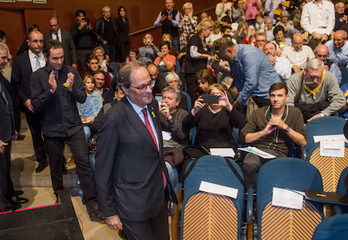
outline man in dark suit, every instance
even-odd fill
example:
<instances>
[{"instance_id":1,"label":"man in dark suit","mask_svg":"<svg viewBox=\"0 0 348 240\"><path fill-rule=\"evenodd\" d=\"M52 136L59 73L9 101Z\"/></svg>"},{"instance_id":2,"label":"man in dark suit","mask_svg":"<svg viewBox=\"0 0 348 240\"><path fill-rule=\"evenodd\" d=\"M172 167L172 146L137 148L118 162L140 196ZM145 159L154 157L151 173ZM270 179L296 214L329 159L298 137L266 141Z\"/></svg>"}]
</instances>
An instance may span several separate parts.
<instances>
[{"instance_id":1,"label":"man in dark suit","mask_svg":"<svg viewBox=\"0 0 348 240\"><path fill-rule=\"evenodd\" d=\"M105 217L107 225L114 230L124 230L128 240L139 239L147 240L152 239L162 240L169 239L167 197L176 202L175 194L168 180L168 174L163 159L162 146L163 142L161 132L159 116L158 103L152 96L152 89L154 82L150 77L146 68L134 60L121 68L119 74L119 83L126 96L109 110L104 116L97 140L98 146L96 156L96 169L95 173L97 190L100 207L100 216Z\"/></svg>"},{"instance_id":2,"label":"man in dark suit","mask_svg":"<svg viewBox=\"0 0 348 240\"><path fill-rule=\"evenodd\" d=\"M32 73L38 69L45 66L45 60L43 56L42 50L43 44L43 36L41 32L37 31L31 31L28 36L28 42L29 50L21 54L15 58L12 70L11 82L17 94L20 104L20 110L24 112L26 117L27 122L32 136L33 146L36 158L39 163L38 167L36 169L36 173L43 171L48 165L44 143L41 132L41 118L39 114L34 109L31 103L31 94L29 81Z\"/></svg>"},{"instance_id":3,"label":"man in dark suit","mask_svg":"<svg viewBox=\"0 0 348 240\"><path fill-rule=\"evenodd\" d=\"M15 118L13 102L14 98L13 94L11 94L12 90L11 86L0 72L0 117L1 121L0 128L0 212L12 209L14 209L14 205L12 206L11 204L19 204L18 207L20 207L20 203L28 202L28 199L16 196L10 176L10 170L11 156L10 158L11 140L16 137L15 128ZM6 44L0 43L0 70L4 68L8 62L8 48Z\"/></svg>"},{"instance_id":4,"label":"man in dark suit","mask_svg":"<svg viewBox=\"0 0 348 240\"><path fill-rule=\"evenodd\" d=\"M64 62L65 65L74 66L72 67L77 68L77 61L75 44L69 31L61 29L60 27L60 23L57 17L51 17L49 21L49 26L50 24L51 31L45 33L44 36L44 41L45 45L50 39L55 39L59 40L62 44L65 53Z\"/></svg>"}]
</instances>

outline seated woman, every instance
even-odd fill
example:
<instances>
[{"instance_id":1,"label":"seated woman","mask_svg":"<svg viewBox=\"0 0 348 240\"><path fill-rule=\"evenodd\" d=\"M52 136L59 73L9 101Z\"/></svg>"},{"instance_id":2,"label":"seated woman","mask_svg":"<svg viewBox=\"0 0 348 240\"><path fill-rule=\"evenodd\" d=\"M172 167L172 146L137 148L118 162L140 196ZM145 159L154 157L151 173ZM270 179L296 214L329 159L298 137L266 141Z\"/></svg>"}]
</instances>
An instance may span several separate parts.
<instances>
[{"instance_id":1,"label":"seated woman","mask_svg":"<svg viewBox=\"0 0 348 240\"><path fill-rule=\"evenodd\" d=\"M179 77L176 73L169 73L165 78L166 86L169 86L174 87L180 90L181 85L182 85L181 81ZM190 97L187 95L185 95L181 90L180 93L180 99L179 103L178 108L183 109L187 111L192 107L190 105L188 109L188 101L187 96Z\"/></svg>"},{"instance_id":2,"label":"seated woman","mask_svg":"<svg viewBox=\"0 0 348 240\"><path fill-rule=\"evenodd\" d=\"M132 61L137 61L139 56L139 53L137 49L135 48L131 48L128 54L128 57L126 59L126 63L128 63Z\"/></svg>"},{"instance_id":3,"label":"seated woman","mask_svg":"<svg viewBox=\"0 0 348 240\"><path fill-rule=\"evenodd\" d=\"M223 148L232 148L236 151L236 144L232 136L233 127L239 129L243 127L245 123L245 118L240 112L233 107L228 98L227 88L220 84L214 84L209 87L207 92L208 94L218 96L218 104L208 104L203 102L202 95L195 101L194 106L187 116L183 119L182 123L183 127L189 130L195 126L197 129L197 133L195 139L195 145L207 148L212 148L216 147Z\"/></svg>"},{"instance_id":4,"label":"seated woman","mask_svg":"<svg viewBox=\"0 0 348 240\"><path fill-rule=\"evenodd\" d=\"M96 84L95 80L92 75L87 75L84 79L84 85L87 96L85 103L76 103L82 123L83 123L83 128L85 133L86 141L88 142L91 136L91 134L90 127L103 105L101 96L99 92L95 90L95 84Z\"/></svg>"},{"instance_id":5,"label":"seated woman","mask_svg":"<svg viewBox=\"0 0 348 240\"><path fill-rule=\"evenodd\" d=\"M249 27L248 25L248 31L247 36L243 39L242 39L241 43L243 44L247 44L256 46L256 38L257 32L254 25L250 25Z\"/></svg>"},{"instance_id":6,"label":"seated woman","mask_svg":"<svg viewBox=\"0 0 348 240\"><path fill-rule=\"evenodd\" d=\"M195 74L195 79L197 86L196 98L191 100L194 101L202 94L207 94L208 87L213 84L216 83L216 80L212 73L209 69L202 69Z\"/></svg>"},{"instance_id":7,"label":"seated woman","mask_svg":"<svg viewBox=\"0 0 348 240\"><path fill-rule=\"evenodd\" d=\"M176 63L176 57L170 54L169 55L170 43L168 42L164 42L160 44L160 48L161 52L159 53L157 58L154 60L154 64L155 64L164 72L174 72L172 73L176 72L174 71Z\"/></svg>"},{"instance_id":8,"label":"seated woman","mask_svg":"<svg viewBox=\"0 0 348 240\"><path fill-rule=\"evenodd\" d=\"M291 39L287 38L285 38L285 34L284 27L280 25L278 25L273 29L274 41L271 41L277 45L277 49L279 49L279 51L277 51L277 56L281 56L281 50L286 46L292 46Z\"/></svg>"}]
</instances>

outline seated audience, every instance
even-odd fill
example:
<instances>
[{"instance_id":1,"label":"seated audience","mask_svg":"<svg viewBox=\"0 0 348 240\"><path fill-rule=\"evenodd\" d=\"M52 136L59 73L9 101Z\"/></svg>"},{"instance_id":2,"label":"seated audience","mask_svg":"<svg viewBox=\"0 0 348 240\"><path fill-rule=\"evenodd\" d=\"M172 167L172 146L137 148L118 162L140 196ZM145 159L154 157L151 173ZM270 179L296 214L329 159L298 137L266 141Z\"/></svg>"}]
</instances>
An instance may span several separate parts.
<instances>
[{"instance_id":1,"label":"seated audience","mask_svg":"<svg viewBox=\"0 0 348 240\"><path fill-rule=\"evenodd\" d=\"M241 21L245 20L245 14L243 6L244 5L244 1L243 0L239 0L234 2L237 3L233 6L232 15L232 21L237 23Z\"/></svg>"},{"instance_id":2,"label":"seated audience","mask_svg":"<svg viewBox=\"0 0 348 240\"><path fill-rule=\"evenodd\" d=\"M256 20L255 27L257 32L263 32L265 25L264 19L264 15L262 13L258 13L257 15L256 13Z\"/></svg>"},{"instance_id":3,"label":"seated audience","mask_svg":"<svg viewBox=\"0 0 348 240\"><path fill-rule=\"evenodd\" d=\"M303 70L307 61L315 57L313 52L311 48L305 45L303 45L303 38L302 34L298 33L297 33L293 35L292 41L292 45L284 47L282 51L282 57L285 57L289 59L291 64L292 70L294 72L298 72Z\"/></svg>"},{"instance_id":4,"label":"seated audience","mask_svg":"<svg viewBox=\"0 0 348 240\"><path fill-rule=\"evenodd\" d=\"M98 46L94 48L93 53L98 58L99 62L99 69L103 71L108 73L110 76L111 79L113 76L112 74L113 70L111 66L110 67L109 56L104 54L106 53L105 52L103 47L99 46Z\"/></svg>"},{"instance_id":5,"label":"seated audience","mask_svg":"<svg viewBox=\"0 0 348 240\"><path fill-rule=\"evenodd\" d=\"M153 37L151 34L147 33L143 38L143 42L144 46L139 48L139 60L143 62L145 64L153 63L153 62L157 56L157 54L159 51L159 50L153 43Z\"/></svg>"},{"instance_id":6,"label":"seated audience","mask_svg":"<svg viewBox=\"0 0 348 240\"><path fill-rule=\"evenodd\" d=\"M248 27L248 31L247 36L243 39L242 39L241 43L243 44L247 44L256 46L256 35L257 33L254 26L253 25L249 25Z\"/></svg>"},{"instance_id":7,"label":"seated audience","mask_svg":"<svg viewBox=\"0 0 348 240\"><path fill-rule=\"evenodd\" d=\"M226 16L230 18L231 18L232 12L232 8L233 4L232 3L227 1L228 0L222 0L221 2L216 5L215 12L218 21L221 21L222 18Z\"/></svg>"},{"instance_id":8,"label":"seated audience","mask_svg":"<svg viewBox=\"0 0 348 240\"><path fill-rule=\"evenodd\" d=\"M96 91L97 91L101 94L102 98L103 105L107 103L112 102L114 101L112 89L111 91L110 89L105 87L105 74L102 70L98 70L93 72L93 76L95 80L96 84Z\"/></svg>"},{"instance_id":9,"label":"seated audience","mask_svg":"<svg viewBox=\"0 0 348 240\"><path fill-rule=\"evenodd\" d=\"M273 29L274 29L273 24L273 19L269 17L265 17L265 24L264 31L262 31L266 34L267 38L267 41L271 41L274 40Z\"/></svg>"},{"instance_id":10,"label":"seated audience","mask_svg":"<svg viewBox=\"0 0 348 240\"><path fill-rule=\"evenodd\" d=\"M345 104L345 100L334 75L330 72L324 70L324 63L318 59L312 59L307 62L306 67L303 72L298 72L290 76L286 82L289 90L289 97L286 104L293 106L294 105L301 109L305 122L308 122L316 118L328 116L341 109Z\"/></svg>"},{"instance_id":11,"label":"seated audience","mask_svg":"<svg viewBox=\"0 0 348 240\"><path fill-rule=\"evenodd\" d=\"M236 41L237 43L241 43L242 41L242 39L246 38L246 37L248 33L248 27L249 27L246 21L243 20L238 23L238 27L236 32L233 36L233 37Z\"/></svg>"},{"instance_id":12,"label":"seated audience","mask_svg":"<svg viewBox=\"0 0 348 240\"><path fill-rule=\"evenodd\" d=\"M83 78L84 77L88 75L92 75L97 71L101 71L104 75L104 87L109 88L111 87L111 81L110 76L107 72L100 70L99 60L97 56L93 54L89 56L87 60L88 71L83 74Z\"/></svg>"},{"instance_id":13,"label":"seated audience","mask_svg":"<svg viewBox=\"0 0 348 240\"><path fill-rule=\"evenodd\" d=\"M178 55L178 50L173 46L172 41L173 43L171 35L168 33L164 33L162 36L162 42L168 42L170 46L169 50L169 54L176 56Z\"/></svg>"},{"instance_id":14,"label":"seated audience","mask_svg":"<svg viewBox=\"0 0 348 240\"><path fill-rule=\"evenodd\" d=\"M274 29L273 31L274 39L272 42L273 42L277 45L277 49L281 49L280 50L287 46L291 46L291 39L285 37L285 34L284 27L280 25L277 25ZM281 51L280 52L281 54Z\"/></svg>"},{"instance_id":15,"label":"seated audience","mask_svg":"<svg viewBox=\"0 0 348 240\"><path fill-rule=\"evenodd\" d=\"M267 38L265 33L261 32L259 32L258 34L257 32L256 39L256 47L258 47L262 52L264 49L264 47L267 42Z\"/></svg>"},{"instance_id":16,"label":"seated audience","mask_svg":"<svg viewBox=\"0 0 348 240\"><path fill-rule=\"evenodd\" d=\"M348 49L347 34L344 30L339 30L334 33L334 38L326 43L325 45L328 46L329 50L329 55L328 59L337 64L341 71L345 70L347 66L348 60Z\"/></svg>"},{"instance_id":17,"label":"seated audience","mask_svg":"<svg viewBox=\"0 0 348 240\"><path fill-rule=\"evenodd\" d=\"M128 63L132 61L137 61L139 56L139 53L137 49L135 48L131 48L128 54L128 58L127 56L126 61Z\"/></svg>"},{"instance_id":18,"label":"seated audience","mask_svg":"<svg viewBox=\"0 0 348 240\"><path fill-rule=\"evenodd\" d=\"M86 100L83 104L78 102L76 103L83 127L86 139L86 142L88 142L91 136L90 127L103 105L101 96L99 92L95 90L95 80L92 75L87 75L86 77L85 75L83 82L84 82L84 86L87 96Z\"/></svg>"},{"instance_id":19,"label":"seated audience","mask_svg":"<svg viewBox=\"0 0 348 240\"><path fill-rule=\"evenodd\" d=\"M169 73L165 78L166 86L170 86L176 88L180 90L182 83L179 77L176 73ZM190 109L191 109L192 106L188 106L188 102L187 95L185 95L181 90L180 92L180 101L178 107L178 108L183 109L187 111Z\"/></svg>"},{"instance_id":20,"label":"seated audience","mask_svg":"<svg viewBox=\"0 0 348 240\"><path fill-rule=\"evenodd\" d=\"M236 144L232 136L233 127L239 129L243 127L245 123L245 119L241 113L233 107L228 98L227 88L220 84L213 84L207 89L207 94L218 96L218 103L214 104L203 103L202 95L196 100L192 109L182 122L183 127L189 130L195 126L197 129L197 133L195 139L195 145L207 148L214 148L219 147L232 148L236 151Z\"/></svg>"},{"instance_id":21,"label":"seated audience","mask_svg":"<svg viewBox=\"0 0 348 240\"><path fill-rule=\"evenodd\" d=\"M340 69L337 64L328 59L329 54L329 50L327 46L322 44L315 49L314 53L316 58L324 62L324 70L329 71L334 74L338 82L340 85L342 77L342 73Z\"/></svg>"},{"instance_id":22,"label":"seated audience","mask_svg":"<svg viewBox=\"0 0 348 240\"><path fill-rule=\"evenodd\" d=\"M174 72L176 63L176 59L174 55L169 54L170 44L169 42L164 42L160 44L160 49L162 50L158 53L158 57L154 60L154 64L155 64L164 72Z\"/></svg>"},{"instance_id":23,"label":"seated audience","mask_svg":"<svg viewBox=\"0 0 348 240\"><path fill-rule=\"evenodd\" d=\"M284 10L283 10L280 15L280 22L279 20L276 24L276 26L283 26L284 28L284 36L291 39L293 34L294 34L294 27L292 22L288 20L290 15L288 11ZM296 30L295 32L297 32Z\"/></svg>"},{"instance_id":24,"label":"seated audience","mask_svg":"<svg viewBox=\"0 0 348 240\"><path fill-rule=\"evenodd\" d=\"M221 32L221 26L219 21L215 21L214 24L213 32L212 32L208 38L206 38L206 41L207 45L212 45L213 42L217 39L222 37L224 35Z\"/></svg>"},{"instance_id":25,"label":"seated audience","mask_svg":"<svg viewBox=\"0 0 348 240\"><path fill-rule=\"evenodd\" d=\"M276 55L277 49L276 45L272 42L268 42L264 47L264 52L267 56L271 62L282 81L283 83L291 74L291 67L290 62L287 58L281 57L279 57Z\"/></svg>"},{"instance_id":26,"label":"seated audience","mask_svg":"<svg viewBox=\"0 0 348 240\"><path fill-rule=\"evenodd\" d=\"M194 101L202 94L207 94L207 93L209 86L217 82L209 69L202 69L195 74L195 81L197 85L197 89L196 96L192 101Z\"/></svg>"},{"instance_id":27,"label":"seated audience","mask_svg":"<svg viewBox=\"0 0 348 240\"><path fill-rule=\"evenodd\" d=\"M147 69L149 73L152 80L155 80L155 84L152 90L153 95L157 94L161 94L163 89L165 86L166 85L162 71L158 66L153 63L150 63L147 67Z\"/></svg>"},{"instance_id":28,"label":"seated audience","mask_svg":"<svg viewBox=\"0 0 348 240\"><path fill-rule=\"evenodd\" d=\"M269 92L271 106L265 106L254 111L246 124L241 130L239 134L239 142L243 144L248 143L252 146L273 155L277 158L285 157L288 155L292 142L303 148L306 144L306 129L301 115L301 111L297 108L292 106L287 106L286 103L288 96L287 84L280 82L271 85ZM248 153L243 160L243 169L245 185L245 189L256 188L256 184L257 174L261 166L272 159L265 159L253 153Z\"/></svg>"},{"instance_id":29,"label":"seated audience","mask_svg":"<svg viewBox=\"0 0 348 240\"><path fill-rule=\"evenodd\" d=\"M162 101L160 104L160 120L162 129L163 141L163 150L164 160L169 174L169 178L171 183L174 188L178 183L178 171L177 166L183 162L184 158L182 151L182 147L186 144L189 136L189 131L183 128L182 121L187 114L187 111L182 109L178 107L180 103L180 97L181 97L179 89L175 87L168 86L162 90Z\"/></svg>"}]
</instances>

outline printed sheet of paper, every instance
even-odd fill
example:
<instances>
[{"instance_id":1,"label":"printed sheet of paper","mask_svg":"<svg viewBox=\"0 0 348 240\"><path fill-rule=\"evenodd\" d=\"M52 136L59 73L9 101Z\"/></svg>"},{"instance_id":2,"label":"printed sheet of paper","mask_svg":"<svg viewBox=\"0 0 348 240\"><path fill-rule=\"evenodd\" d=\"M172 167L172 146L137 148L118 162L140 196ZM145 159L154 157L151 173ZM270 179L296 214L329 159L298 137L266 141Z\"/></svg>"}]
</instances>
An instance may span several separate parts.
<instances>
[{"instance_id":1,"label":"printed sheet of paper","mask_svg":"<svg viewBox=\"0 0 348 240\"><path fill-rule=\"evenodd\" d=\"M235 156L235 152L234 151L232 148L210 148L211 155L215 155L225 157L233 157Z\"/></svg>"},{"instance_id":2,"label":"printed sheet of paper","mask_svg":"<svg viewBox=\"0 0 348 240\"><path fill-rule=\"evenodd\" d=\"M236 199L238 194L238 189L233 188L220 185L204 181L202 181L198 190L210 193L218 194L227 196Z\"/></svg>"},{"instance_id":3,"label":"printed sheet of paper","mask_svg":"<svg viewBox=\"0 0 348 240\"><path fill-rule=\"evenodd\" d=\"M273 155L265 152L255 147L248 147L244 148L238 148L238 150L240 150L252 153L266 159L270 159L275 158L277 157Z\"/></svg>"},{"instance_id":4,"label":"printed sheet of paper","mask_svg":"<svg viewBox=\"0 0 348 240\"><path fill-rule=\"evenodd\" d=\"M172 137L172 133L170 132L162 131L163 140L170 140Z\"/></svg>"},{"instance_id":5,"label":"printed sheet of paper","mask_svg":"<svg viewBox=\"0 0 348 240\"><path fill-rule=\"evenodd\" d=\"M343 158L344 156L344 152L345 144L343 140L327 139L329 140L321 140L320 143L320 155L323 156L334 157L338 157Z\"/></svg>"},{"instance_id":6,"label":"printed sheet of paper","mask_svg":"<svg viewBox=\"0 0 348 240\"><path fill-rule=\"evenodd\" d=\"M287 189L278 188L274 187L273 190L272 201L272 205L275 206L290 208L295 209L302 209L303 197L304 193L303 195L295 191Z\"/></svg>"}]
</instances>

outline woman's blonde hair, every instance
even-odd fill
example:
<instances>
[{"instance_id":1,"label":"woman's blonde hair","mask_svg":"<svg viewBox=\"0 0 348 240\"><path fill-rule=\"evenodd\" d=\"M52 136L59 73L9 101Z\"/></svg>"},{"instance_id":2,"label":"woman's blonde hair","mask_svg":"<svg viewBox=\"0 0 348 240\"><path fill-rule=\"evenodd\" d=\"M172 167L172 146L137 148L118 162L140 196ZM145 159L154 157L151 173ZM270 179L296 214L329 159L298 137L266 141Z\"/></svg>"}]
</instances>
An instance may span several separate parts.
<instances>
[{"instance_id":1,"label":"woman's blonde hair","mask_svg":"<svg viewBox=\"0 0 348 240\"><path fill-rule=\"evenodd\" d=\"M214 23L215 25L214 21L208 18L209 19L205 19L200 22L196 27L197 32L200 33L204 30L206 30L210 28L214 28Z\"/></svg>"}]
</instances>

